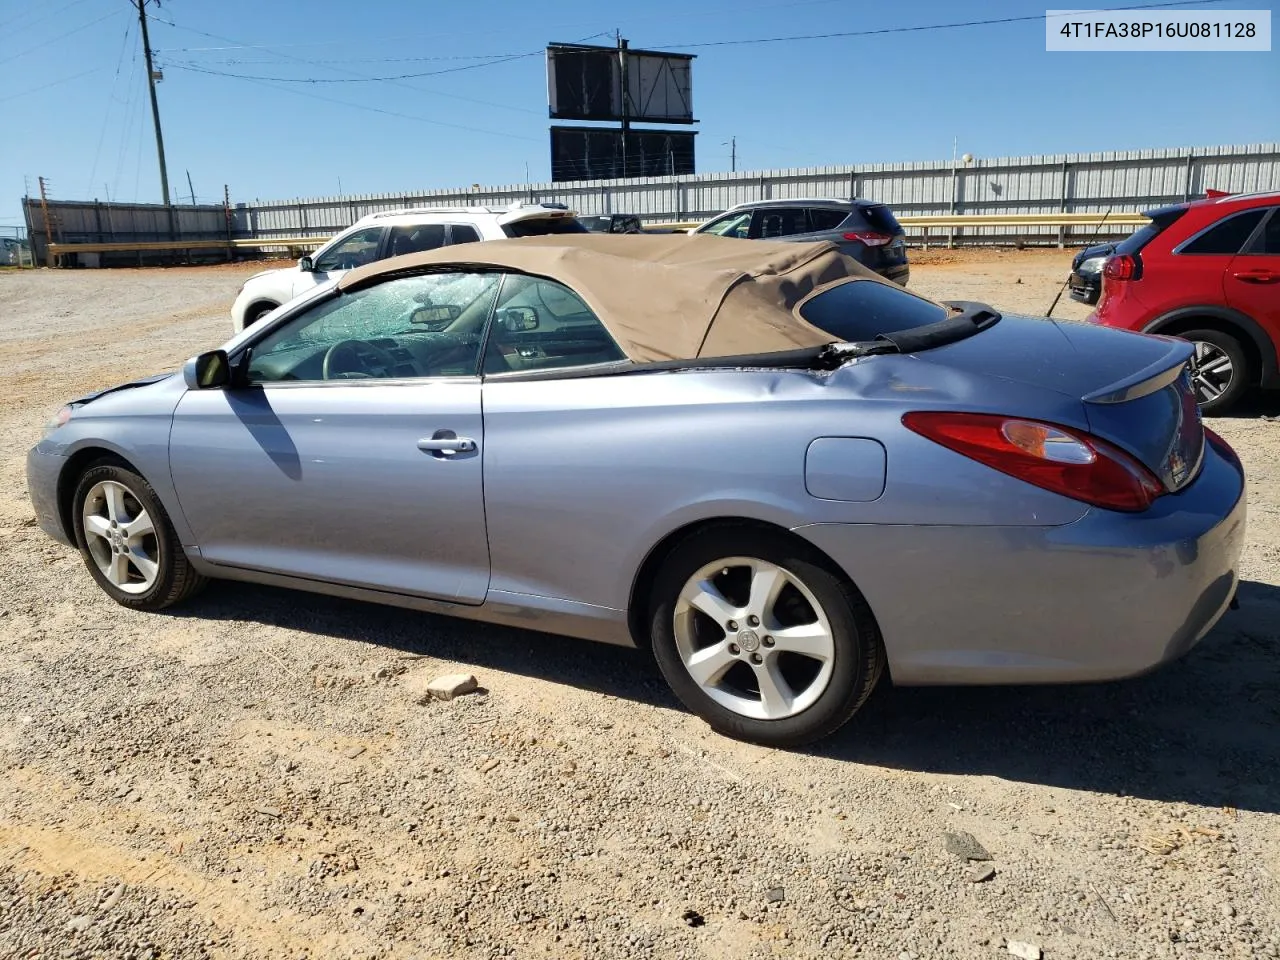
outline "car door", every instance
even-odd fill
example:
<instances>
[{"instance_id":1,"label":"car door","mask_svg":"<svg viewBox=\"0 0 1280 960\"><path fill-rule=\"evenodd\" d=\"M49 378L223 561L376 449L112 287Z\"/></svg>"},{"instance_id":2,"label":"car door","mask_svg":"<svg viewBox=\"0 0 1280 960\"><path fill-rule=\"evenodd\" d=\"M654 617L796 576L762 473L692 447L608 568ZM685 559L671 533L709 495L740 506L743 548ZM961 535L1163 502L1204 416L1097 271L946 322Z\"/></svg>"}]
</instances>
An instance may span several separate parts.
<instances>
[{"instance_id":1,"label":"car door","mask_svg":"<svg viewBox=\"0 0 1280 960\"><path fill-rule=\"evenodd\" d=\"M313 271L298 270L293 280L292 295L296 297L318 285L340 277L349 270L380 258L386 227L379 226L358 230L317 253L313 260Z\"/></svg>"},{"instance_id":2,"label":"car door","mask_svg":"<svg viewBox=\"0 0 1280 960\"><path fill-rule=\"evenodd\" d=\"M782 206L774 207L756 208L749 236L754 239L779 239L803 234L809 231L805 207Z\"/></svg>"},{"instance_id":3,"label":"car door","mask_svg":"<svg viewBox=\"0 0 1280 960\"><path fill-rule=\"evenodd\" d=\"M734 238L748 238L752 222L753 212L749 210L730 212L712 220L697 229L696 232Z\"/></svg>"},{"instance_id":4,"label":"car door","mask_svg":"<svg viewBox=\"0 0 1280 960\"><path fill-rule=\"evenodd\" d=\"M1165 305L1151 304L1168 309L1188 305L1223 303L1228 300L1226 277L1231 263L1249 241L1264 215L1262 209L1251 209L1228 215L1194 234L1174 248L1178 281L1174 289L1180 294L1179 301ZM1145 292L1139 284L1137 289L1140 294Z\"/></svg>"},{"instance_id":5,"label":"car door","mask_svg":"<svg viewBox=\"0 0 1280 960\"><path fill-rule=\"evenodd\" d=\"M1230 261L1225 273L1224 284L1228 304L1260 323L1275 342L1280 345L1280 206L1269 208L1267 219L1242 251Z\"/></svg>"},{"instance_id":6,"label":"car door","mask_svg":"<svg viewBox=\"0 0 1280 960\"><path fill-rule=\"evenodd\" d=\"M484 444L478 364L481 340L500 283L495 273L442 273L386 280L376 286L323 298L250 343L248 356L232 355L240 379L235 387L188 391L176 407L170 439L171 475L202 558L217 564L471 604L483 602L490 576L481 472ZM449 313L455 321L440 330L440 318Z\"/></svg>"}]
</instances>

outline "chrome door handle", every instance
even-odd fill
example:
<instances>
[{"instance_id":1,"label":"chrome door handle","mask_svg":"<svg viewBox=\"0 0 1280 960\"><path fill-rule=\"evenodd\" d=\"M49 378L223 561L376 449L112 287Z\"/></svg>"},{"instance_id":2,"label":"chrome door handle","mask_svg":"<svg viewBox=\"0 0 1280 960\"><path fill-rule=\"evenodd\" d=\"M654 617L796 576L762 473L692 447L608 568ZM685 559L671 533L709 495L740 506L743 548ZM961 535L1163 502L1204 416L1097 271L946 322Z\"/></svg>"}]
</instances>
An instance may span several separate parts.
<instances>
[{"instance_id":1,"label":"chrome door handle","mask_svg":"<svg viewBox=\"0 0 1280 960\"><path fill-rule=\"evenodd\" d=\"M459 453L468 453L476 451L476 443L474 439L463 437L432 437L420 439L417 443L417 448L425 452L448 454Z\"/></svg>"}]
</instances>

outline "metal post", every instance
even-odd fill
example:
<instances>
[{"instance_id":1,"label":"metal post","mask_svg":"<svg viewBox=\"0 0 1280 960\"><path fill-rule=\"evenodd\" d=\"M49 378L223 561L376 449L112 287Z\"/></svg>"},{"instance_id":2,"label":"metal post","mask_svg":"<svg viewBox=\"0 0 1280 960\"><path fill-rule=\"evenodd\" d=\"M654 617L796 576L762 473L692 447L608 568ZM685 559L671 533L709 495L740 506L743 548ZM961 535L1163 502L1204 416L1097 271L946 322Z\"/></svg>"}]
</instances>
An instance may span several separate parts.
<instances>
[{"instance_id":1,"label":"metal post","mask_svg":"<svg viewBox=\"0 0 1280 960\"><path fill-rule=\"evenodd\" d=\"M186 175L188 182L191 204L194 208L196 204L196 199L192 182L190 175L189 170L186 170Z\"/></svg>"},{"instance_id":2,"label":"metal post","mask_svg":"<svg viewBox=\"0 0 1280 960\"><path fill-rule=\"evenodd\" d=\"M1194 156L1189 152L1186 158L1185 176L1184 183L1184 200L1190 200L1193 176L1193 164Z\"/></svg>"},{"instance_id":3,"label":"metal post","mask_svg":"<svg viewBox=\"0 0 1280 960\"><path fill-rule=\"evenodd\" d=\"M951 164L951 197L949 207L949 215L954 216L956 212L957 182L957 159L958 137L953 138L953 154ZM954 247L956 233L954 227L949 230L947 247L949 249Z\"/></svg>"},{"instance_id":4,"label":"metal post","mask_svg":"<svg viewBox=\"0 0 1280 960\"><path fill-rule=\"evenodd\" d=\"M1069 183L1069 163L1064 160L1062 164L1062 178L1061 201L1060 213L1068 213ZM1065 248L1066 226L1060 226L1058 230L1058 240L1057 245L1059 249Z\"/></svg>"},{"instance_id":5,"label":"metal post","mask_svg":"<svg viewBox=\"0 0 1280 960\"><path fill-rule=\"evenodd\" d=\"M224 183L224 210L227 244L227 258L229 262L233 259L234 249L232 241L232 219L229 200L229 186Z\"/></svg>"},{"instance_id":6,"label":"metal post","mask_svg":"<svg viewBox=\"0 0 1280 960\"><path fill-rule=\"evenodd\" d=\"M164 149L155 83L157 78L153 65L152 51L150 47L146 12L145 7L147 0L135 0L139 15L142 39L157 148L163 202L167 207L170 203L170 198Z\"/></svg>"},{"instance_id":7,"label":"metal post","mask_svg":"<svg viewBox=\"0 0 1280 960\"><path fill-rule=\"evenodd\" d=\"M621 124L622 176L626 178L630 174L628 161L627 142L630 130L629 111L629 93L627 79L627 61L626 52L628 48L628 40L621 38L619 33L617 40L619 62L620 90L620 104L622 116Z\"/></svg>"},{"instance_id":8,"label":"metal post","mask_svg":"<svg viewBox=\"0 0 1280 960\"><path fill-rule=\"evenodd\" d=\"M731 149L731 172L736 172L736 136L732 136L730 141Z\"/></svg>"}]
</instances>

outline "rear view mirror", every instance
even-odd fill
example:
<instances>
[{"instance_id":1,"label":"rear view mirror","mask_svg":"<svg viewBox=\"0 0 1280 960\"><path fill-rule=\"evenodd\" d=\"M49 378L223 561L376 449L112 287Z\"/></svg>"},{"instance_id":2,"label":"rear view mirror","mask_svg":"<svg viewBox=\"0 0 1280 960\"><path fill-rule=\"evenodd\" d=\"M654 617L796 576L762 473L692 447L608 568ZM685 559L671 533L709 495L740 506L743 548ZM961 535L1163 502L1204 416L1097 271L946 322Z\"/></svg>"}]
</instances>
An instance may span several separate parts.
<instances>
[{"instance_id":1,"label":"rear view mirror","mask_svg":"<svg viewBox=\"0 0 1280 960\"><path fill-rule=\"evenodd\" d=\"M411 323L418 325L425 325L428 330L442 330L461 316L462 308L455 304L433 304L416 308L411 315Z\"/></svg>"},{"instance_id":2,"label":"rear view mirror","mask_svg":"<svg viewBox=\"0 0 1280 960\"><path fill-rule=\"evenodd\" d=\"M312 257L308 255L300 258L298 262L299 269L304 272L310 273L315 272L314 263Z\"/></svg>"},{"instance_id":3,"label":"rear view mirror","mask_svg":"<svg viewBox=\"0 0 1280 960\"><path fill-rule=\"evenodd\" d=\"M230 366L227 353L220 349L201 354L187 361L183 368L183 377L188 389L212 389L224 387L230 383Z\"/></svg>"},{"instance_id":4,"label":"rear view mirror","mask_svg":"<svg viewBox=\"0 0 1280 960\"><path fill-rule=\"evenodd\" d=\"M504 330L510 333L526 332L538 329L540 322L536 308L529 306L506 307L498 311L498 318Z\"/></svg>"}]
</instances>

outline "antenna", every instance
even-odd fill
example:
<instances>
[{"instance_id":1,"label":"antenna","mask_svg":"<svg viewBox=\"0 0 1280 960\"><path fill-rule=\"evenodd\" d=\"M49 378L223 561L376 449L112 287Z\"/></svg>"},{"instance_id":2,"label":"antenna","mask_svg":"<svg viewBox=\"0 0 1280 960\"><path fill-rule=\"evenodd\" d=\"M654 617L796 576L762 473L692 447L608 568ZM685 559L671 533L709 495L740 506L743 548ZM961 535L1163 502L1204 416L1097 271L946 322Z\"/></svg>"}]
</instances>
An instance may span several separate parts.
<instances>
[{"instance_id":1,"label":"antenna","mask_svg":"<svg viewBox=\"0 0 1280 960\"><path fill-rule=\"evenodd\" d=\"M1051 317L1052 312L1058 303L1069 282L1070 275L1063 283L1045 315L1046 318ZM1085 246L1092 246L1113 208L1109 208L1098 223L1087 245Z\"/></svg>"}]
</instances>

